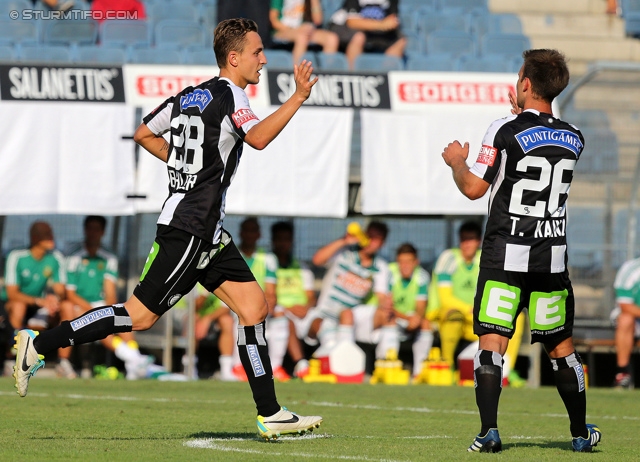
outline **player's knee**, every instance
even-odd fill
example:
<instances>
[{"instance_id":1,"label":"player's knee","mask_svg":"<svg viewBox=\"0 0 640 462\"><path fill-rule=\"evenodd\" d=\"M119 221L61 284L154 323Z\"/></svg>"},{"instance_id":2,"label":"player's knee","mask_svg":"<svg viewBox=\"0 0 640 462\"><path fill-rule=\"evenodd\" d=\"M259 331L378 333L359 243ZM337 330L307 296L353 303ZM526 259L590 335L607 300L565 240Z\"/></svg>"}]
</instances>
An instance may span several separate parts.
<instances>
[{"instance_id":1,"label":"player's knee","mask_svg":"<svg viewBox=\"0 0 640 462\"><path fill-rule=\"evenodd\" d=\"M354 318L352 310L343 310L340 314L339 320L341 325L353 325L354 323Z\"/></svg>"}]
</instances>

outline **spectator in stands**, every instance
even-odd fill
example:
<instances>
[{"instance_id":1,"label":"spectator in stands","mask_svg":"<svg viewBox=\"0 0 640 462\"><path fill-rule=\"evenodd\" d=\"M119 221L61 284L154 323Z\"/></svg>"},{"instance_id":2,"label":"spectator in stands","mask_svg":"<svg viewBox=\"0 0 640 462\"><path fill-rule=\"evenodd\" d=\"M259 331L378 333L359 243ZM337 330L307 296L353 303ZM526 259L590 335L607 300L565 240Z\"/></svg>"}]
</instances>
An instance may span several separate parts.
<instances>
[{"instance_id":1,"label":"spectator in stands","mask_svg":"<svg viewBox=\"0 0 640 462\"><path fill-rule=\"evenodd\" d=\"M44 4L48 7L53 10L60 11L64 12L70 10L75 4L73 0L60 1L58 0L42 0Z\"/></svg>"},{"instance_id":2,"label":"spectator in stands","mask_svg":"<svg viewBox=\"0 0 640 462\"><path fill-rule=\"evenodd\" d=\"M617 362L617 367L614 384L615 388L633 388L633 378L631 374L630 361L636 338L640 336L640 258L626 261L618 271L614 283L616 305L611 314L616 326L615 339Z\"/></svg>"},{"instance_id":3,"label":"spectator in stands","mask_svg":"<svg viewBox=\"0 0 640 462\"><path fill-rule=\"evenodd\" d=\"M217 5L217 21L220 22L227 19L236 18L244 18L251 19L256 22L261 39L265 48L271 47L271 27L269 17L270 4L269 0L218 0Z\"/></svg>"},{"instance_id":4,"label":"spectator in stands","mask_svg":"<svg viewBox=\"0 0 640 462\"><path fill-rule=\"evenodd\" d=\"M117 299L118 260L116 256L103 248L102 242L107 222L105 217L92 215L85 218L83 227L84 241L79 249L70 253L66 261L67 275L67 299L61 303L60 310L61 321L71 320L97 307L116 304ZM133 380L146 377L146 368L151 361L149 357L141 354L132 331L109 336L101 340L102 345L114 352L116 356L124 362L126 371L126 379ZM76 378L76 373L69 359L71 354L72 346L58 349L59 362L55 369L59 376L71 379Z\"/></svg>"},{"instance_id":5,"label":"spectator in stands","mask_svg":"<svg viewBox=\"0 0 640 462\"><path fill-rule=\"evenodd\" d=\"M309 44L312 43L320 45L324 53L334 53L338 51L339 39L337 34L321 28L323 21L323 13L320 0L271 0L270 21L273 31L273 40L293 43L292 55L294 63L298 64L307 49Z\"/></svg>"},{"instance_id":6,"label":"spectator in stands","mask_svg":"<svg viewBox=\"0 0 640 462\"><path fill-rule=\"evenodd\" d=\"M411 243L404 243L397 248L396 255L396 261L389 264L390 278L390 288L394 313L399 334L399 341L412 341L413 363L413 376L417 377L421 373L423 363L428 356L433 342L433 335L429 321L425 317L428 298L428 289L430 278L428 272L421 267L416 248Z\"/></svg>"},{"instance_id":7,"label":"spectator in stands","mask_svg":"<svg viewBox=\"0 0 640 462\"><path fill-rule=\"evenodd\" d=\"M395 322L389 296L389 271L387 262L377 254L384 244L388 233L388 227L384 222L372 221L367 225L365 236L359 236L360 232L350 233L350 228L345 235L320 248L313 256L313 264L317 266L329 265L329 269L324 277L318 303L309 332L309 337L320 341L321 347L329 348L337 342L348 341L353 342L357 339L366 343L375 343L372 337L373 330L386 326L395 326ZM395 343L394 338L383 338L379 340L381 345L391 345ZM384 358L387 348L379 348L378 357ZM376 296L375 305L365 305L372 296ZM385 331L389 334L397 336L397 330L393 328Z\"/></svg>"},{"instance_id":8,"label":"spectator in stands","mask_svg":"<svg viewBox=\"0 0 640 462\"><path fill-rule=\"evenodd\" d=\"M101 22L107 19L115 19L115 17L111 18L114 14L114 12L124 12L129 13L128 19L136 19L141 20L146 19L146 13L144 4L138 0L93 0L91 4L91 10L93 13L93 19L98 22Z\"/></svg>"},{"instance_id":9,"label":"spectator in stands","mask_svg":"<svg viewBox=\"0 0 640 462\"><path fill-rule=\"evenodd\" d=\"M306 265L295 258L293 254L294 228L292 223L287 221L281 221L273 224L271 228L271 234L272 250L278 261L278 268L276 272L276 279L277 311L282 309L289 320L289 331L288 352L295 365L294 372L296 377L301 378L308 374L309 364L305 357L301 342L307 334L309 325L312 319L309 310L315 306L316 299L314 287L314 275Z\"/></svg>"},{"instance_id":10,"label":"spectator in stands","mask_svg":"<svg viewBox=\"0 0 640 462\"><path fill-rule=\"evenodd\" d=\"M5 287L0 297L5 301L5 306L11 326L18 331L26 326L34 330L45 330L56 320L60 310L60 301L65 298L65 291L66 275L63 255L55 249L53 230L49 224L43 221L36 221L31 225L29 233L31 246L27 249L12 250L7 257L5 272Z\"/></svg>"},{"instance_id":11,"label":"spectator in stands","mask_svg":"<svg viewBox=\"0 0 640 462\"><path fill-rule=\"evenodd\" d=\"M340 38L340 45L344 49L351 69L353 69L357 56L364 52L373 52L384 53L391 56L403 57L407 39L401 33L398 12L398 0L391 0L384 2L377 0L345 0L343 6L332 15L329 30L337 33Z\"/></svg>"},{"instance_id":12,"label":"spectator in stands","mask_svg":"<svg viewBox=\"0 0 640 462\"><path fill-rule=\"evenodd\" d=\"M607 14L615 15L618 14L618 4L617 0L607 0L607 4L606 11Z\"/></svg>"}]
</instances>

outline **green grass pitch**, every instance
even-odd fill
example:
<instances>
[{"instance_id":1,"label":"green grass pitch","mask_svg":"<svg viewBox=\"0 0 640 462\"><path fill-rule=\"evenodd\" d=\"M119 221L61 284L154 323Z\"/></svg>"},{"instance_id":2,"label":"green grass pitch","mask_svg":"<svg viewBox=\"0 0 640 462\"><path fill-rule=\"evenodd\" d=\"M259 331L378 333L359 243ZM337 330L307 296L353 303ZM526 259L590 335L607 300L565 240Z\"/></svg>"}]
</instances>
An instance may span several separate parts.
<instances>
[{"instance_id":1,"label":"green grass pitch","mask_svg":"<svg viewBox=\"0 0 640 462\"><path fill-rule=\"evenodd\" d=\"M41 461L218 461L325 461L330 460L375 461L415 461L502 460L553 461L576 460L611 461L640 460L638 441L640 425L640 392L605 389L588 389L588 422L598 424L603 433L603 440L592 454L574 454L571 450L568 419L555 388L527 389L504 389L501 398L499 422L504 451L500 454L470 454L465 451L480 427L472 388L458 387L305 384L297 382L276 385L280 403L301 414L319 414L325 418L323 425L309 436L280 438L277 442L265 442L256 435L255 410L247 383L189 382L66 380L35 377L31 382L28 396L22 399L16 394L11 377L1 377L0 398L2 413L0 420L0 460Z\"/></svg>"}]
</instances>

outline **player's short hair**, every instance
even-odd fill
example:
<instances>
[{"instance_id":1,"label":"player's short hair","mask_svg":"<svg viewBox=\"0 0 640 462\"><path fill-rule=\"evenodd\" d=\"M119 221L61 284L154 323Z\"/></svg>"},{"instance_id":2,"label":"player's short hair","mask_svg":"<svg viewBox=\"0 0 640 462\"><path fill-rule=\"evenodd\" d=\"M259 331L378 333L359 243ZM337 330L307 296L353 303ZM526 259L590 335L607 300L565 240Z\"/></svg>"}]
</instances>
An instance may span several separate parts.
<instances>
[{"instance_id":1,"label":"player's short hair","mask_svg":"<svg viewBox=\"0 0 640 462\"><path fill-rule=\"evenodd\" d=\"M410 243L403 243L397 248L396 255L397 256L404 254L411 254L416 257L418 256L418 253L416 248Z\"/></svg>"},{"instance_id":2,"label":"player's short hair","mask_svg":"<svg viewBox=\"0 0 640 462\"><path fill-rule=\"evenodd\" d=\"M293 238L294 231L294 227L292 222L288 221L279 221L272 224L270 231L272 240L277 234L282 233L289 233Z\"/></svg>"},{"instance_id":3,"label":"player's short hair","mask_svg":"<svg viewBox=\"0 0 640 462\"><path fill-rule=\"evenodd\" d=\"M214 40L213 47L219 69L226 68L228 55L231 51L242 52L244 48L246 34L251 31L258 32L258 27L254 20L243 18L234 18L221 21L216 27L214 31Z\"/></svg>"},{"instance_id":4,"label":"player's short hair","mask_svg":"<svg viewBox=\"0 0 640 462\"><path fill-rule=\"evenodd\" d=\"M29 232L30 239L30 243L31 247L36 246L39 242L47 240L53 240L53 232L52 228L49 223L42 221L35 221L31 226Z\"/></svg>"},{"instance_id":5,"label":"player's short hair","mask_svg":"<svg viewBox=\"0 0 640 462\"><path fill-rule=\"evenodd\" d=\"M90 215L84 218L83 226L86 230L87 225L92 222L94 222L98 223L103 231L106 229L107 219L103 216L94 215Z\"/></svg>"},{"instance_id":6,"label":"player's short hair","mask_svg":"<svg viewBox=\"0 0 640 462\"><path fill-rule=\"evenodd\" d=\"M388 227L384 222L378 221L371 221L366 228L368 233L370 230L374 230L381 234L385 241L389 231Z\"/></svg>"},{"instance_id":7,"label":"player's short hair","mask_svg":"<svg viewBox=\"0 0 640 462\"><path fill-rule=\"evenodd\" d=\"M565 89L569 82L570 76L565 57L561 52L551 49L531 49L523 52L524 61L522 71L522 78L528 78L531 82L533 92L545 101L549 103Z\"/></svg>"},{"instance_id":8,"label":"player's short hair","mask_svg":"<svg viewBox=\"0 0 640 462\"><path fill-rule=\"evenodd\" d=\"M481 225L477 222L473 221L466 221L460 226L458 234L461 242L463 235L471 235L475 236L480 241L482 234L482 229Z\"/></svg>"}]
</instances>

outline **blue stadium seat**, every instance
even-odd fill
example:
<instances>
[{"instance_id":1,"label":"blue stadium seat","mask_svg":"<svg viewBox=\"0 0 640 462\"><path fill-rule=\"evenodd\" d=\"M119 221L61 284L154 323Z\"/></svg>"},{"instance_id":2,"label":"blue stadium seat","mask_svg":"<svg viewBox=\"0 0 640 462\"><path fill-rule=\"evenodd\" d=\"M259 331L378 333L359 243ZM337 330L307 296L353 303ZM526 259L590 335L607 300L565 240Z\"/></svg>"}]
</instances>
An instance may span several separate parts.
<instances>
[{"instance_id":1,"label":"blue stadium seat","mask_svg":"<svg viewBox=\"0 0 640 462\"><path fill-rule=\"evenodd\" d=\"M595 174L612 173L618 173L619 168L618 163L618 150L619 146L616 134L611 130L604 128L577 127L580 128L585 140L585 148L581 155L580 159L576 165L575 171L578 172Z\"/></svg>"},{"instance_id":2,"label":"blue stadium seat","mask_svg":"<svg viewBox=\"0 0 640 462\"><path fill-rule=\"evenodd\" d=\"M165 1L157 2L149 6L146 10L147 16L156 23L167 19L199 21L199 8L190 1L167 0Z\"/></svg>"},{"instance_id":3,"label":"blue stadium seat","mask_svg":"<svg viewBox=\"0 0 640 462\"><path fill-rule=\"evenodd\" d=\"M211 31L211 34L217 23L217 8L215 3L209 2L204 2L197 5L198 10L197 14L200 22L206 29Z\"/></svg>"},{"instance_id":4,"label":"blue stadium seat","mask_svg":"<svg viewBox=\"0 0 640 462\"><path fill-rule=\"evenodd\" d=\"M640 38L640 11L633 11L635 12L630 12L626 14L624 18L625 22L625 34L630 37Z\"/></svg>"},{"instance_id":5,"label":"blue stadium seat","mask_svg":"<svg viewBox=\"0 0 640 462\"><path fill-rule=\"evenodd\" d=\"M375 53L363 53L356 57L354 64L354 70L358 71L377 72L383 72L399 70L404 70L404 64L402 58Z\"/></svg>"},{"instance_id":6,"label":"blue stadium seat","mask_svg":"<svg viewBox=\"0 0 640 462\"><path fill-rule=\"evenodd\" d=\"M422 54L426 53L426 48L425 37L418 33L408 33L404 33L407 43L405 49L405 54Z\"/></svg>"},{"instance_id":7,"label":"blue stadium seat","mask_svg":"<svg viewBox=\"0 0 640 462\"><path fill-rule=\"evenodd\" d=\"M443 11L448 11L461 13L478 12L488 11L487 0L439 0L439 8Z\"/></svg>"},{"instance_id":8,"label":"blue stadium seat","mask_svg":"<svg viewBox=\"0 0 640 462\"><path fill-rule=\"evenodd\" d=\"M495 54L513 57L521 56L522 52L530 48L530 42L527 36L520 34L489 33L482 36L480 43L481 55L488 55Z\"/></svg>"},{"instance_id":9,"label":"blue stadium seat","mask_svg":"<svg viewBox=\"0 0 640 462\"><path fill-rule=\"evenodd\" d=\"M300 63L302 60L306 60L311 62L314 68L319 68L318 58L316 53L312 51L306 51L303 55L300 60Z\"/></svg>"},{"instance_id":10,"label":"blue stadium seat","mask_svg":"<svg viewBox=\"0 0 640 462\"><path fill-rule=\"evenodd\" d=\"M293 60L292 56L290 52L285 50L278 50L268 49L264 52L267 59L267 69L284 69L289 70L293 69Z\"/></svg>"},{"instance_id":11,"label":"blue stadium seat","mask_svg":"<svg viewBox=\"0 0 640 462\"><path fill-rule=\"evenodd\" d=\"M488 33L497 33L516 34L523 35L523 30L522 23L519 17L514 14L485 14L474 17L472 21L472 29L473 31L479 39L484 35Z\"/></svg>"},{"instance_id":12,"label":"blue stadium seat","mask_svg":"<svg viewBox=\"0 0 640 462\"><path fill-rule=\"evenodd\" d=\"M331 53L317 52L318 62L318 66L321 70L326 71L348 71L348 62L346 56L342 53Z\"/></svg>"},{"instance_id":13,"label":"blue stadium seat","mask_svg":"<svg viewBox=\"0 0 640 462\"><path fill-rule=\"evenodd\" d=\"M625 18L629 13L640 12L640 0L620 0L620 4L622 12L622 17Z\"/></svg>"},{"instance_id":14,"label":"blue stadium seat","mask_svg":"<svg viewBox=\"0 0 640 462\"><path fill-rule=\"evenodd\" d=\"M457 58L451 54L445 53L436 53L438 54L416 55L412 54L408 56L406 68L407 70L418 71L453 71L457 70Z\"/></svg>"},{"instance_id":15,"label":"blue stadium seat","mask_svg":"<svg viewBox=\"0 0 640 462\"><path fill-rule=\"evenodd\" d=\"M158 47L174 47L183 48L189 46L205 46L205 34L203 29L197 22L193 21L174 19L165 19L156 24L155 29L155 42Z\"/></svg>"},{"instance_id":16,"label":"blue stadium seat","mask_svg":"<svg viewBox=\"0 0 640 462\"><path fill-rule=\"evenodd\" d=\"M134 63L157 64L181 64L181 56L179 52L173 49L159 48L139 48L130 50L130 62Z\"/></svg>"},{"instance_id":17,"label":"blue stadium seat","mask_svg":"<svg viewBox=\"0 0 640 462\"><path fill-rule=\"evenodd\" d=\"M0 45L0 62L8 62L13 61L16 59L16 55L17 55L15 50L12 46L6 45Z\"/></svg>"},{"instance_id":18,"label":"blue stadium seat","mask_svg":"<svg viewBox=\"0 0 640 462\"><path fill-rule=\"evenodd\" d=\"M126 53L122 48L96 46L98 45L93 45L91 46L86 46L78 47L76 53L76 60L81 63L100 64L124 64L126 61Z\"/></svg>"},{"instance_id":19,"label":"blue stadium seat","mask_svg":"<svg viewBox=\"0 0 640 462\"><path fill-rule=\"evenodd\" d=\"M36 47L22 47L19 56L20 61L27 62L58 63L72 63L70 48L66 46L50 45L41 45Z\"/></svg>"},{"instance_id":20,"label":"blue stadium seat","mask_svg":"<svg viewBox=\"0 0 640 462\"><path fill-rule=\"evenodd\" d=\"M186 52L184 60L186 64L207 65L213 65L217 66L216 58L214 53L211 48L199 48L197 49L191 49Z\"/></svg>"},{"instance_id":21,"label":"blue stadium seat","mask_svg":"<svg viewBox=\"0 0 640 462\"><path fill-rule=\"evenodd\" d=\"M471 55L476 53L476 44L472 35L466 32L453 30L437 30L427 35L427 51L429 54L434 53L448 53L457 56L465 54Z\"/></svg>"},{"instance_id":22,"label":"blue stadium seat","mask_svg":"<svg viewBox=\"0 0 640 462\"><path fill-rule=\"evenodd\" d=\"M410 14L418 9L423 9L431 12L435 11L439 9L439 0L401 0L399 3L398 8L401 15Z\"/></svg>"},{"instance_id":23,"label":"blue stadium seat","mask_svg":"<svg viewBox=\"0 0 640 462\"><path fill-rule=\"evenodd\" d=\"M0 18L4 19L8 19L10 18L9 14L13 11L17 11L20 13L26 9L34 9L34 6L32 2L28 0L0 0Z\"/></svg>"},{"instance_id":24,"label":"blue stadium seat","mask_svg":"<svg viewBox=\"0 0 640 462\"><path fill-rule=\"evenodd\" d=\"M29 20L9 20L7 14L7 19L0 19L0 45L22 44L31 45L37 44L39 40L39 29L37 21Z\"/></svg>"},{"instance_id":25,"label":"blue stadium seat","mask_svg":"<svg viewBox=\"0 0 640 462\"><path fill-rule=\"evenodd\" d=\"M439 30L450 30L467 33L471 32L472 17L471 14L461 13L448 13L438 12L440 13L420 15L419 20L419 29L422 35L426 37L433 32Z\"/></svg>"},{"instance_id":26,"label":"blue stadium seat","mask_svg":"<svg viewBox=\"0 0 640 462\"><path fill-rule=\"evenodd\" d=\"M458 70L469 72L505 72L503 73L513 72L513 66L511 60L499 55L477 56L471 55L473 56L462 56L459 62Z\"/></svg>"},{"instance_id":27,"label":"blue stadium seat","mask_svg":"<svg viewBox=\"0 0 640 462\"><path fill-rule=\"evenodd\" d=\"M91 45L97 43L98 31L98 24L92 20L58 20L54 21L47 21L44 27L44 35L43 39L44 43L55 45Z\"/></svg>"},{"instance_id":28,"label":"blue stadium seat","mask_svg":"<svg viewBox=\"0 0 640 462\"><path fill-rule=\"evenodd\" d=\"M133 47L149 47L152 43L152 28L151 23L146 20L105 20L100 27L100 41L104 46Z\"/></svg>"}]
</instances>

